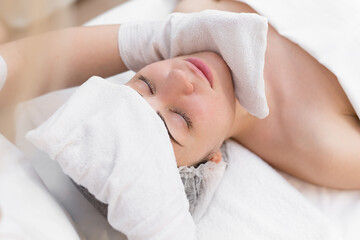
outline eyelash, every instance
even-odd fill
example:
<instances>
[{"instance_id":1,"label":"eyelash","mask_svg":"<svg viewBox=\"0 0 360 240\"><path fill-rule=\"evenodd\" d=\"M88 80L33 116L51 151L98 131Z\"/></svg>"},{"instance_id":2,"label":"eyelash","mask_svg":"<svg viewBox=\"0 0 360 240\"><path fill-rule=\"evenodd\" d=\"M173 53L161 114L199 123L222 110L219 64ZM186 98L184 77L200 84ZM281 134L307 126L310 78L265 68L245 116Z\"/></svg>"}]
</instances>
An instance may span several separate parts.
<instances>
[{"instance_id":1,"label":"eyelash","mask_svg":"<svg viewBox=\"0 0 360 240\"><path fill-rule=\"evenodd\" d=\"M175 109L168 109L171 111L181 116L185 121L189 129L191 129L193 125L191 120L186 114L186 113L180 111ZM154 94L155 90L154 92L155 87L153 85L148 79L141 75L139 75L138 79L144 82L148 86L151 93L152 94Z\"/></svg>"},{"instance_id":2,"label":"eyelash","mask_svg":"<svg viewBox=\"0 0 360 240\"><path fill-rule=\"evenodd\" d=\"M151 93L152 94L156 93L155 92L154 89L155 89L152 83L147 79L143 76L141 75L139 75L138 79L144 82L148 86Z\"/></svg>"},{"instance_id":3,"label":"eyelash","mask_svg":"<svg viewBox=\"0 0 360 240\"><path fill-rule=\"evenodd\" d=\"M191 129L193 125L191 120L186 114L186 113L179 111L175 109L168 109L171 111L174 113L175 113L181 116L185 121L189 129Z\"/></svg>"}]
</instances>

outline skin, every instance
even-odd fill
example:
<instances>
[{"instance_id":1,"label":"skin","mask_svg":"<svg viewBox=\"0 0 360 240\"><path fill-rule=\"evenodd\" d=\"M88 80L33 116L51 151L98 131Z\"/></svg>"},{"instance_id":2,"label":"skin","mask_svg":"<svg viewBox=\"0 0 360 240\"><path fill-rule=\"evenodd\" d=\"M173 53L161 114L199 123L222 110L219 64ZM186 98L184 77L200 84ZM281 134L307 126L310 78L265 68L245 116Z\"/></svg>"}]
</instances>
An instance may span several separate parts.
<instances>
[{"instance_id":1,"label":"skin","mask_svg":"<svg viewBox=\"0 0 360 240\"><path fill-rule=\"evenodd\" d=\"M140 70L127 84L142 95L153 108L162 115L170 133L173 137L172 142L178 165L184 165L191 166L207 160L218 162L222 159L219 149L224 140L229 138L233 134L232 130L234 124L237 101L234 96L232 80L229 68L220 56L211 52L203 52L153 63ZM185 59L191 57L195 57L201 59L210 67L213 77L212 87L203 75L197 73ZM141 79L146 78L157 91L152 92L146 82ZM188 119L185 118L178 112L186 114ZM187 126L190 121L192 126Z\"/></svg>"},{"instance_id":2,"label":"skin","mask_svg":"<svg viewBox=\"0 0 360 240\"><path fill-rule=\"evenodd\" d=\"M270 113L266 119L260 120L251 116L235 101L235 119L229 131L225 126L229 124L225 121L222 135L209 143L208 149L202 147L198 154L193 150L188 150L176 156L189 165L201 160L208 152L215 152L212 161L219 162L218 144L229 136L259 156L273 167L306 181L323 186L341 189L360 189L360 147L360 122L335 75L300 47L282 36L269 24L264 73L265 87ZM8 76L4 87L0 92L0 132L5 133L8 129L3 119L6 108L21 101L55 90L79 85L94 75L105 77L128 70L118 53L117 37L119 25L110 25L106 26L82 27L67 29L28 38L0 46L0 54L8 64ZM238 1L182 0L177 6L176 11L188 12L214 9L237 12L255 12L251 7ZM166 91L160 91L158 96L145 95L157 111L165 111L173 104L184 104L185 101L171 102L171 95L166 96ZM183 124L180 119L166 119L170 117L179 118L168 113L165 117L171 131L179 141L195 141L182 135L175 124ZM218 128L212 125L203 131L203 135ZM169 102L163 105L158 102L160 95ZM168 74L157 80L148 75L149 80L157 81L164 80ZM211 114L206 120L216 119L215 114ZM171 92L176 90L165 85ZM175 76L180 74L177 69ZM231 90L226 94L232 94Z\"/></svg>"},{"instance_id":3,"label":"skin","mask_svg":"<svg viewBox=\"0 0 360 240\"><path fill-rule=\"evenodd\" d=\"M279 34L273 27L269 25L264 73L265 87L270 113L267 118L261 120L236 111L235 121L239 126L248 123L245 128L239 127L231 137L259 156L274 167L306 181L323 186L341 189L360 189L360 179L359 175L360 169L360 122L346 95L340 85L335 75L300 47ZM225 0L221 1L205 0L194 1L184 0L178 4L176 11L186 12L199 11L207 9L215 9L236 12L246 12L255 13L254 9L243 3L236 1Z\"/></svg>"}]
</instances>

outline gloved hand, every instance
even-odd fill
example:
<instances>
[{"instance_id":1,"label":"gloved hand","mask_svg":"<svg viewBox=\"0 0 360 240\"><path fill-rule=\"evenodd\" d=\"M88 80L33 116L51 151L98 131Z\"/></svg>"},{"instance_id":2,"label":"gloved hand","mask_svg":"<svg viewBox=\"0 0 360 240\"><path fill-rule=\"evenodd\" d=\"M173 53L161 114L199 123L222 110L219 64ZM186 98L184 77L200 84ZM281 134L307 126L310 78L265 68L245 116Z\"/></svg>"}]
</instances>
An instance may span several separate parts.
<instances>
[{"instance_id":1,"label":"gloved hand","mask_svg":"<svg viewBox=\"0 0 360 240\"><path fill-rule=\"evenodd\" d=\"M7 66L5 61L0 55L0 92L3 87L5 83L7 75Z\"/></svg>"},{"instance_id":2,"label":"gloved hand","mask_svg":"<svg viewBox=\"0 0 360 240\"><path fill-rule=\"evenodd\" d=\"M119 29L118 39L120 55L126 66L133 71L137 71L149 64L154 62L179 56L204 51L212 51L217 53L222 56L232 72L234 82L235 94L241 105L247 109L249 113L259 118L265 118L268 114L268 108L265 93L263 75L265 53L267 32L268 24L266 19L256 14L248 13L235 13L213 10L207 10L199 13L173 13L163 20L155 22L135 22L122 24Z\"/></svg>"}]
</instances>

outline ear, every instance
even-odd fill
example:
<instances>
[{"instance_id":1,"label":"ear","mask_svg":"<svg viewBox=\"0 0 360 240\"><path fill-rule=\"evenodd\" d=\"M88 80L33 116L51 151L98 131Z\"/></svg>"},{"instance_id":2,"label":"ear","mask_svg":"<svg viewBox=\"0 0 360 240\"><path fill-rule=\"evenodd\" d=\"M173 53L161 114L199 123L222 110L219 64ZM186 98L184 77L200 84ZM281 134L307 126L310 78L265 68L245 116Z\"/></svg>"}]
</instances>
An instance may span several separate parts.
<instances>
[{"instance_id":1,"label":"ear","mask_svg":"<svg viewBox=\"0 0 360 240\"><path fill-rule=\"evenodd\" d=\"M217 163L217 164L220 163L221 159L222 161L222 155L220 151L216 152L210 159L210 161Z\"/></svg>"}]
</instances>

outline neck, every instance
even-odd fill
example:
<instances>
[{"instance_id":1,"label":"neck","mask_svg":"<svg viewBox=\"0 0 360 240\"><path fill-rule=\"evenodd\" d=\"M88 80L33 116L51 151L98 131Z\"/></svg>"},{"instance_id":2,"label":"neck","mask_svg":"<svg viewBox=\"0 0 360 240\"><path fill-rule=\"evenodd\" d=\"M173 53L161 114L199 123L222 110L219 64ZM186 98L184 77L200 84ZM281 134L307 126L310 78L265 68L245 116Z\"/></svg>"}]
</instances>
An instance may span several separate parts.
<instances>
[{"instance_id":1,"label":"neck","mask_svg":"<svg viewBox=\"0 0 360 240\"><path fill-rule=\"evenodd\" d=\"M254 126L257 119L257 118L251 115L245 108L240 105L238 101L236 101L235 110L235 115L231 130L229 135L228 138L234 138L236 141L241 142L241 140Z\"/></svg>"}]
</instances>

